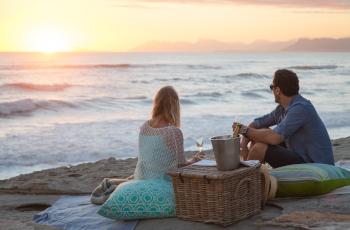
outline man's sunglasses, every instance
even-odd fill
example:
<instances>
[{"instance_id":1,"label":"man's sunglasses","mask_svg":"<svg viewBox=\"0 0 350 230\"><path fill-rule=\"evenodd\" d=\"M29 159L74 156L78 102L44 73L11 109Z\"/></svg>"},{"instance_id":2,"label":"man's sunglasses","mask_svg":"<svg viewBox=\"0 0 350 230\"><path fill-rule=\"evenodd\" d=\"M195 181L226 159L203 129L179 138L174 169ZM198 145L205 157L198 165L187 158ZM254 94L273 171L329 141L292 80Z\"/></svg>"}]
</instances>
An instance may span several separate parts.
<instances>
[{"instance_id":1,"label":"man's sunglasses","mask_svg":"<svg viewBox=\"0 0 350 230\"><path fill-rule=\"evenodd\" d=\"M271 91L273 91L273 89L275 86L271 84L270 86L269 86Z\"/></svg>"}]
</instances>

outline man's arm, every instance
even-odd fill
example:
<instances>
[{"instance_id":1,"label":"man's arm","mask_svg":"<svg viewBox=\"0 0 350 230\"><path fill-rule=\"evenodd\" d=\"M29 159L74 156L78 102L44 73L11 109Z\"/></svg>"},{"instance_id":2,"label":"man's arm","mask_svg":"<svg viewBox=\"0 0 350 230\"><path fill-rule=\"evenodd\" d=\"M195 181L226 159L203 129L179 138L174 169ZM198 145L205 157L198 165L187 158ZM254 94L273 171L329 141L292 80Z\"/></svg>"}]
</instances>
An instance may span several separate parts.
<instances>
[{"instance_id":1,"label":"man's arm","mask_svg":"<svg viewBox=\"0 0 350 230\"><path fill-rule=\"evenodd\" d=\"M247 146L248 143L252 140L253 140L257 142L261 142L272 145L277 145L281 143L281 134L278 133L270 129L256 129L256 128L253 120L248 126L250 128L246 134L247 134L248 138L244 137L245 136L242 137L241 146ZM242 125L242 127L240 130L240 134L242 133L242 129L246 127L246 126ZM234 128L239 123L234 123L233 126Z\"/></svg>"},{"instance_id":2,"label":"man's arm","mask_svg":"<svg viewBox=\"0 0 350 230\"><path fill-rule=\"evenodd\" d=\"M271 113L264 116L256 119L249 124L248 127L250 128L249 131L254 130L259 131L256 126L255 123L258 119L257 124L259 125L263 125L266 127L268 127L274 124L275 120L274 115L275 117L275 111L272 111ZM240 145L241 151L241 155L245 161L247 157L249 152L248 147L248 145L251 140L258 141L260 140L254 139L255 138L259 138L255 135L252 137L248 136L248 138L247 138L243 136L242 137ZM233 130L234 131L238 123L235 122L232 126ZM274 140L268 140L269 143L275 143L276 139L272 139ZM242 127L239 132L241 135L242 129L247 126L242 125ZM265 137L266 136L262 133L263 134L258 133L263 137ZM279 138L280 141L280 137L273 137L275 138ZM265 131L270 129L263 129ZM260 142L265 142L261 140ZM278 144L281 142L277 143Z\"/></svg>"},{"instance_id":3,"label":"man's arm","mask_svg":"<svg viewBox=\"0 0 350 230\"><path fill-rule=\"evenodd\" d=\"M272 145L276 145L289 138L293 134L301 127L308 122L310 118L310 114L307 107L301 104L297 104L291 108L282 122L276 126L273 130L269 129L261 129L261 130L250 128L246 133L249 138L255 141L266 143Z\"/></svg>"},{"instance_id":4,"label":"man's arm","mask_svg":"<svg viewBox=\"0 0 350 230\"><path fill-rule=\"evenodd\" d=\"M276 115L281 108L278 108L281 106L277 106L275 110L274 110L270 113L256 119L248 125L249 128L254 130L262 128L266 128L276 124L275 120ZM241 151L241 155L245 160L248 155L248 146L247 148L248 143L254 138L247 138L242 136L241 142L240 145ZM234 131L238 123L235 122L232 126L233 130ZM242 125L242 127L240 131L240 135L242 130L242 129L246 126Z\"/></svg>"},{"instance_id":5,"label":"man's arm","mask_svg":"<svg viewBox=\"0 0 350 230\"><path fill-rule=\"evenodd\" d=\"M248 143L251 141L250 138L245 138L247 137L242 136L241 144L241 148L243 147L247 148ZM255 124L254 126L254 121L252 122L247 126L250 128L256 129ZM242 129L241 127L240 134L242 130ZM238 125L236 124L234 123L234 125Z\"/></svg>"},{"instance_id":6,"label":"man's arm","mask_svg":"<svg viewBox=\"0 0 350 230\"><path fill-rule=\"evenodd\" d=\"M256 129L254 122L255 121L251 122L248 126L250 128Z\"/></svg>"},{"instance_id":7,"label":"man's arm","mask_svg":"<svg viewBox=\"0 0 350 230\"><path fill-rule=\"evenodd\" d=\"M257 142L261 142L272 145L277 145L281 143L281 134L278 133L270 129L259 129L250 128L246 133L250 140L251 139Z\"/></svg>"}]
</instances>

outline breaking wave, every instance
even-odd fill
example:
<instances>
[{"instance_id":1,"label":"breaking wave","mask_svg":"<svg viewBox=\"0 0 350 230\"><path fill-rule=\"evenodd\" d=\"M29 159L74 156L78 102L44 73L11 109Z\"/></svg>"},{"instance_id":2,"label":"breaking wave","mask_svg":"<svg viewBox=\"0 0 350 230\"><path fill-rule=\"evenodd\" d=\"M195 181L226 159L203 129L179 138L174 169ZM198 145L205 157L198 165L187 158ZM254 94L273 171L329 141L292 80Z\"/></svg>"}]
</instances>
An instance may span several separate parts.
<instances>
[{"instance_id":1,"label":"breaking wave","mask_svg":"<svg viewBox=\"0 0 350 230\"><path fill-rule=\"evenodd\" d=\"M154 81L168 81L168 79L159 78L155 78L157 79L154 79Z\"/></svg>"},{"instance_id":2,"label":"breaking wave","mask_svg":"<svg viewBox=\"0 0 350 230\"><path fill-rule=\"evenodd\" d=\"M134 97L127 97L122 99L133 100L143 100L148 98L145 96L136 96Z\"/></svg>"},{"instance_id":3,"label":"breaking wave","mask_svg":"<svg viewBox=\"0 0 350 230\"><path fill-rule=\"evenodd\" d=\"M188 68L195 68L210 69L222 69L222 67L218 66L201 65L188 65Z\"/></svg>"},{"instance_id":4,"label":"breaking wave","mask_svg":"<svg viewBox=\"0 0 350 230\"><path fill-rule=\"evenodd\" d=\"M73 86L74 85L66 84L67 83L61 84L43 85L39 84L21 83L14 83L12 84L6 84L1 86L4 87L11 87L28 90L45 91L62 91L66 88Z\"/></svg>"},{"instance_id":5,"label":"breaking wave","mask_svg":"<svg viewBox=\"0 0 350 230\"><path fill-rule=\"evenodd\" d=\"M39 109L51 110L56 111L62 108L72 108L77 109L83 107L94 107L100 105L111 104L115 103L113 101L131 100L133 101L144 100L148 98L145 96L136 96L134 97L117 98L109 97L99 98L95 98L84 100L80 100L72 102L69 102L61 100L46 100L26 99L10 102L6 102L0 103L0 116L6 116L19 114L28 112L32 112Z\"/></svg>"},{"instance_id":6,"label":"breaking wave","mask_svg":"<svg viewBox=\"0 0 350 230\"><path fill-rule=\"evenodd\" d=\"M120 68L139 67L144 67L141 65L119 64L98 64L96 65L18 65L4 66L0 66L0 69L7 70L12 70L31 69L84 69L89 68L87 69L96 68Z\"/></svg>"},{"instance_id":7,"label":"breaking wave","mask_svg":"<svg viewBox=\"0 0 350 230\"><path fill-rule=\"evenodd\" d=\"M258 98L265 98L265 97L260 95L260 94L252 92L242 92L241 94L245 96L245 97Z\"/></svg>"},{"instance_id":8,"label":"breaking wave","mask_svg":"<svg viewBox=\"0 0 350 230\"><path fill-rule=\"evenodd\" d=\"M131 83L136 83L149 84L153 81L159 81L163 82L170 81L187 81L190 79L186 78L182 78L174 77L176 78L171 78L167 79L163 78L158 78L152 79L148 81L144 80L131 80Z\"/></svg>"},{"instance_id":9,"label":"breaking wave","mask_svg":"<svg viewBox=\"0 0 350 230\"><path fill-rule=\"evenodd\" d=\"M133 83L140 83L149 84L149 82L144 80L140 81L134 80L130 81Z\"/></svg>"},{"instance_id":10,"label":"breaking wave","mask_svg":"<svg viewBox=\"0 0 350 230\"><path fill-rule=\"evenodd\" d=\"M181 67L197 69L221 69L223 68L219 66L201 65L189 65L167 64L132 64L124 63L122 64L102 64L80 65L52 65L48 64L44 65L8 65L0 66L0 70L9 70L42 69L88 69L109 68L117 68L121 69L130 68L143 68L152 67L150 68L159 67L165 67L167 66L172 67L176 66Z\"/></svg>"},{"instance_id":11,"label":"breaking wave","mask_svg":"<svg viewBox=\"0 0 350 230\"><path fill-rule=\"evenodd\" d=\"M250 73L251 72L247 73L241 73L234 75L229 75L223 77L225 78L270 78L269 76L265 75L258 74L254 73Z\"/></svg>"},{"instance_id":12,"label":"breaking wave","mask_svg":"<svg viewBox=\"0 0 350 230\"><path fill-rule=\"evenodd\" d=\"M210 93L199 93L195 94L195 96L204 97L220 97L223 95L220 93L216 92L212 92Z\"/></svg>"},{"instance_id":13,"label":"breaking wave","mask_svg":"<svg viewBox=\"0 0 350 230\"><path fill-rule=\"evenodd\" d=\"M196 104L196 103L190 100L184 99L180 99L180 103L183 104Z\"/></svg>"},{"instance_id":14,"label":"breaking wave","mask_svg":"<svg viewBox=\"0 0 350 230\"><path fill-rule=\"evenodd\" d=\"M268 89L259 88L259 89L252 90L250 91L257 92L268 93L272 93L272 91Z\"/></svg>"},{"instance_id":15,"label":"breaking wave","mask_svg":"<svg viewBox=\"0 0 350 230\"><path fill-rule=\"evenodd\" d=\"M77 108L78 106L75 105L71 103L59 100L44 100L26 99L22 99L24 100L20 100L12 102L8 102L0 103L0 115L10 115L27 112L31 112L41 108L42 109L55 110L61 107Z\"/></svg>"},{"instance_id":16,"label":"breaking wave","mask_svg":"<svg viewBox=\"0 0 350 230\"><path fill-rule=\"evenodd\" d=\"M336 65L304 65L302 66L292 66L287 68L291 69L306 70L312 70L329 69L335 69L339 67Z\"/></svg>"},{"instance_id":17,"label":"breaking wave","mask_svg":"<svg viewBox=\"0 0 350 230\"><path fill-rule=\"evenodd\" d=\"M302 95L314 95L314 93L313 92L303 91L298 92Z\"/></svg>"}]
</instances>

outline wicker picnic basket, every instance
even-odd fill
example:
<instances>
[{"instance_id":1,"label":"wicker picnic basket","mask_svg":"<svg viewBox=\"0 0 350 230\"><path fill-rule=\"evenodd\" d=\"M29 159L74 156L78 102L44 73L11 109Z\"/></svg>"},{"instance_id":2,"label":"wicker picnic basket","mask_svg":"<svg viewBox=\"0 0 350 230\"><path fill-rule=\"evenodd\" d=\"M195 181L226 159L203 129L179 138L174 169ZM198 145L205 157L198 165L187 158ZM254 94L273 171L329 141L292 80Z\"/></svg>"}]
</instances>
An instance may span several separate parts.
<instances>
[{"instance_id":1,"label":"wicker picnic basket","mask_svg":"<svg viewBox=\"0 0 350 230\"><path fill-rule=\"evenodd\" d=\"M185 220L219 224L225 226L232 224L238 221L259 213L261 209L261 187L260 164L253 167L248 167L242 166L235 170L231 171L218 171L216 167L194 166L189 166L165 172L171 177L175 195L176 211L178 218Z\"/></svg>"}]
</instances>

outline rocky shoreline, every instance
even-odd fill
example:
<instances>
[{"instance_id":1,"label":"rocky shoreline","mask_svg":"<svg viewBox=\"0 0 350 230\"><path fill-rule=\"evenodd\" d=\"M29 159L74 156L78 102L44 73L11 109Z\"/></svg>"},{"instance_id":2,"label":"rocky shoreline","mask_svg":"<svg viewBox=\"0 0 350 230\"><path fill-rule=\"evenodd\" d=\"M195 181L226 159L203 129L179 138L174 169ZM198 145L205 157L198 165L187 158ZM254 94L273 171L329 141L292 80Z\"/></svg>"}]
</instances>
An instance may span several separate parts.
<instances>
[{"instance_id":1,"label":"rocky shoreline","mask_svg":"<svg viewBox=\"0 0 350 230\"><path fill-rule=\"evenodd\" d=\"M137 158L133 159L119 160L110 158L92 163L87 163L69 167L62 167L44 170L23 175L4 180L0 180L0 229L60 229L53 227L30 222L34 215L51 206L63 195L77 195L90 194L101 182L105 178L126 178L133 174L137 162ZM180 220L176 218L155 219L139 221L136 229L154 229L154 225L159 229L199 229L203 230L212 228L219 229L278 229L282 228L289 229L341 229L350 228L350 220L332 216L327 220L323 217L316 219L308 218L313 221L295 221L296 212L304 212L303 215L317 215L320 213L350 215L350 210L348 206L350 199L350 194L346 195L338 195L307 198L289 199L275 199L267 203L265 209L258 215L226 227L216 225L199 223ZM350 160L350 137L332 140L335 161L344 160ZM212 149L204 152L208 158L214 159ZM195 154L195 152L187 151L185 155L189 158ZM281 215L286 215L283 220L287 219L292 221L281 221ZM312 213L305 213L308 211L316 211L318 214Z\"/></svg>"}]
</instances>

